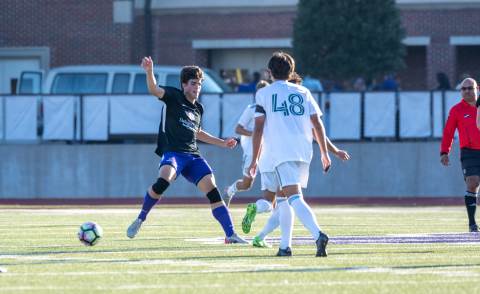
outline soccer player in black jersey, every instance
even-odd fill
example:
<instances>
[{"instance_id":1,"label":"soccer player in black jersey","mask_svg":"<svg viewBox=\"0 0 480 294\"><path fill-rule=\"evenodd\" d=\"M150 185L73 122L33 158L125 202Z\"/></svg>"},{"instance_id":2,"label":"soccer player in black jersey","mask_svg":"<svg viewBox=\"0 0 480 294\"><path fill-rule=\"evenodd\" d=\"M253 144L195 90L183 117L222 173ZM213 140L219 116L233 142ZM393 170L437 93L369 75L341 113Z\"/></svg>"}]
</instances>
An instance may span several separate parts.
<instances>
[{"instance_id":1,"label":"soccer player in black jersey","mask_svg":"<svg viewBox=\"0 0 480 294\"><path fill-rule=\"evenodd\" d=\"M188 181L196 185L201 191L205 193L211 204L213 216L221 225L225 233L225 243L249 243L236 234L229 211L222 199L216 185L212 170L204 158L200 155L196 140L226 148L234 148L237 140L231 138L224 140L213 136L202 130L200 125L204 107L197 101L203 81L203 71L197 66L184 66L180 75L182 89L171 87L158 87L153 72L153 62L151 57L144 57L141 64L146 73L148 89L151 94L157 97L166 104L165 133L159 130L159 136L164 136L160 141L166 146L157 146L157 155L160 149L163 155L160 165L158 178L154 184L150 186L145 196L141 212L127 230L127 235L130 239L135 237L150 210L158 201L163 193L179 174L183 175Z\"/></svg>"}]
</instances>

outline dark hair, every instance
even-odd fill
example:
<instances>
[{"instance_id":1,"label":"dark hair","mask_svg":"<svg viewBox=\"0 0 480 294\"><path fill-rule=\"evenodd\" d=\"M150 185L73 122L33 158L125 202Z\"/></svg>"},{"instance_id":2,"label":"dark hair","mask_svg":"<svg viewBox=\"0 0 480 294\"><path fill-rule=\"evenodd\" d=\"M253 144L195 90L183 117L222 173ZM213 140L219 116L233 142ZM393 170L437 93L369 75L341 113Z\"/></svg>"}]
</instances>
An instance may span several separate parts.
<instances>
[{"instance_id":1,"label":"dark hair","mask_svg":"<svg viewBox=\"0 0 480 294\"><path fill-rule=\"evenodd\" d=\"M295 62L293 58L289 54L282 52L275 52L269 60L268 67L274 79L281 80L288 80L295 69Z\"/></svg>"},{"instance_id":2,"label":"dark hair","mask_svg":"<svg viewBox=\"0 0 480 294\"><path fill-rule=\"evenodd\" d=\"M290 77L288 81L289 82L299 85L301 85L303 81L303 80L299 74L295 72L293 72Z\"/></svg>"},{"instance_id":3,"label":"dark hair","mask_svg":"<svg viewBox=\"0 0 480 294\"><path fill-rule=\"evenodd\" d=\"M203 72L201 68L197 66L192 65L190 66L184 66L181 71L180 76L181 85L182 84L187 84L189 80L193 79L197 79L202 80L203 78Z\"/></svg>"}]
</instances>

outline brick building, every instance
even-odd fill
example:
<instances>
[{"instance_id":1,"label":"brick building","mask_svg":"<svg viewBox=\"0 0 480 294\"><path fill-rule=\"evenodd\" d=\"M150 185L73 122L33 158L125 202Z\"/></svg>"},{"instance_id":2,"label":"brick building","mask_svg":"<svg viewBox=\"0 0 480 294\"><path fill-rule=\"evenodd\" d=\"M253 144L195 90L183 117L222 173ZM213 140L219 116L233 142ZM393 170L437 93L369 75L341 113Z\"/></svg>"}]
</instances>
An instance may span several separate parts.
<instances>
[{"instance_id":1,"label":"brick building","mask_svg":"<svg viewBox=\"0 0 480 294\"><path fill-rule=\"evenodd\" d=\"M247 73L264 68L271 52L276 49L291 50L292 25L296 14L296 0L268 0L260 1L248 0L238 1L232 7L232 2L225 0L206 0L193 2L185 0L168 1L156 0L38 0L34 1L18 0L1 0L0 5L0 93L9 93L14 86L17 77L22 70L47 70L51 67L75 64L137 64L142 56L150 53L156 62L163 64L189 64L194 63L220 70L242 69ZM445 71L453 87L464 72L480 79L480 0L396 0L408 37L403 41L407 46L406 69L399 73L403 89L431 89L436 87L436 73Z\"/></svg>"}]
</instances>

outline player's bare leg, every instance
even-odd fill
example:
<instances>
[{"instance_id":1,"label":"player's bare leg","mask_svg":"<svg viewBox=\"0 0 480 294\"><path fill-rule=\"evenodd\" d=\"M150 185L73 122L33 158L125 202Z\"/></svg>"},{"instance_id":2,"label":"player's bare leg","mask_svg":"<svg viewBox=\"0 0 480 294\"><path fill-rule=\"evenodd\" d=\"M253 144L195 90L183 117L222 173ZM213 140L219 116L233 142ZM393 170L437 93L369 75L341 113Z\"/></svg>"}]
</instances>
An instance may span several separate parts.
<instances>
[{"instance_id":1,"label":"player's bare leg","mask_svg":"<svg viewBox=\"0 0 480 294\"><path fill-rule=\"evenodd\" d=\"M243 178L236 181L225 189L224 193L222 197L227 207L230 205L231 200L233 197L237 192L246 191L248 190L252 187L254 180L251 176L248 176L244 175Z\"/></svg>"}]
</instances>

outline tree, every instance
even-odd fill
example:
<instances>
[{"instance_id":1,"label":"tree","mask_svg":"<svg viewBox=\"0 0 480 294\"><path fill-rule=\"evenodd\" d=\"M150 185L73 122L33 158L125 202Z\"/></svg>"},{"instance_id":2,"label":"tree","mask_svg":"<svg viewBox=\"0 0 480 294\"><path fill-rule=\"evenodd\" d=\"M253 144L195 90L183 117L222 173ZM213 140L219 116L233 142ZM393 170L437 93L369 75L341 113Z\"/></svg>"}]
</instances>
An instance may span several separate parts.
<instances>
[{"instance_id":1,"label":"tree","mask_svg":"<svg viewBox=\"0 0 480 294\"><path fill-rule=\"evenodd\" d=\"M402 41L405 35L401 22L399 13L394 0L300 0L298 4L298 10L294 25L293 39L294 53L300 73L336 80L344 80L357 77L372 78L383 74L395 72L404 66L403 59L405 50Z\"/></svg>"}]
</instances>

